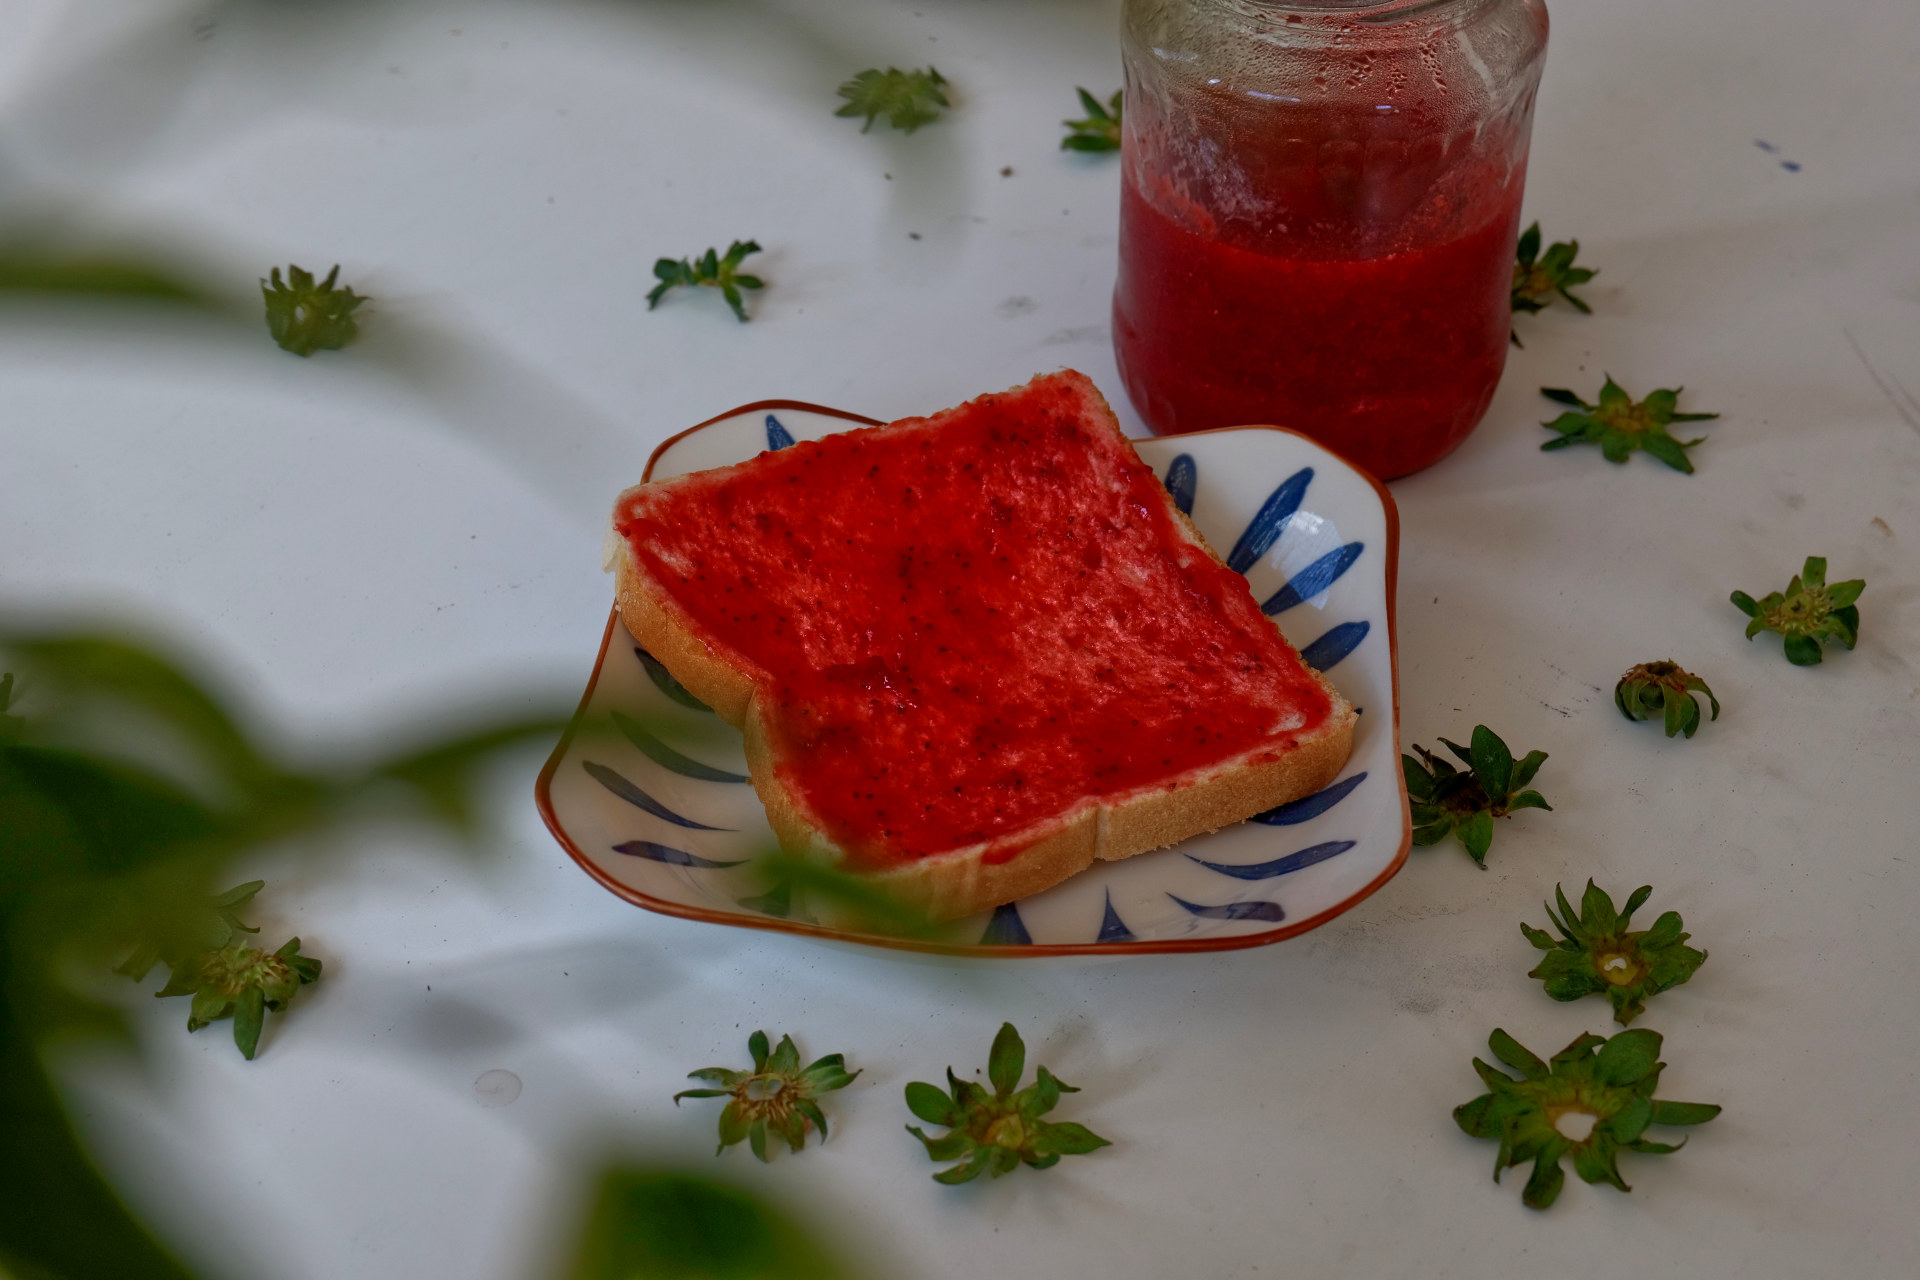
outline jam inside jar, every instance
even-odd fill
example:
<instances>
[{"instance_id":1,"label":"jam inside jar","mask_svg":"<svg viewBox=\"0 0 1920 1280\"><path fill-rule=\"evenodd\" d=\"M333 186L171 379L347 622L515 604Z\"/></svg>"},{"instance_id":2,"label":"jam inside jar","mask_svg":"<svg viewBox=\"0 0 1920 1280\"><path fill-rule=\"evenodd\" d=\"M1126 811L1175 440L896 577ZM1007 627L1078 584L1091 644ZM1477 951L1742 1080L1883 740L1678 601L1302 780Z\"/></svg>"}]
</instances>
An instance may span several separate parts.
<instances>
[{"instance_id":1,"label":"jam inside jar","mask_svg":"<svg viewBox=\"0 0 1920 1280\"><path fill-rule=\"evenodd\" d=\"M1301 430L1384 479L1428 467L1459 444L1483 416L1503 368L1511 327L1509 299L1533 105L1546 46L1547 16L1539 0L1128 0L1119 261L1113 313L1116 356L1133 404L1154 431L1166 434L1266 422Z\"/></svg>"}]
</instances>

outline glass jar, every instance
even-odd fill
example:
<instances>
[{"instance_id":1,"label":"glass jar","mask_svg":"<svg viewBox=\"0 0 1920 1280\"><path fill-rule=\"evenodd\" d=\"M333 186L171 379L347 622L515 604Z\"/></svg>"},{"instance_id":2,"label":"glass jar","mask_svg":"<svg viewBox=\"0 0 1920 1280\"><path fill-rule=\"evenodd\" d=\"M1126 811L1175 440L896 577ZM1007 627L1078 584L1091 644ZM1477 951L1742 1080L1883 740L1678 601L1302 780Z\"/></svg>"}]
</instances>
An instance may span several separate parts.
<instances>
[{"instance_id":1,"label":"glass jar","mask_svg":"<svg viewBox=\"0 0 1920 1280\"><path fill-rule=\"evenodd\" d=\"M1549 25L1542 0L1126 0L1124 22L1125 95L1119 269L1112 326L1118 364L1136 409L1161 434L1273 422L1302 431L1385 479L1420 470L1453 450L1483 416L1503 368L1511 328L1510 291L1531 121Z\"/></svg>"}]
</instances>

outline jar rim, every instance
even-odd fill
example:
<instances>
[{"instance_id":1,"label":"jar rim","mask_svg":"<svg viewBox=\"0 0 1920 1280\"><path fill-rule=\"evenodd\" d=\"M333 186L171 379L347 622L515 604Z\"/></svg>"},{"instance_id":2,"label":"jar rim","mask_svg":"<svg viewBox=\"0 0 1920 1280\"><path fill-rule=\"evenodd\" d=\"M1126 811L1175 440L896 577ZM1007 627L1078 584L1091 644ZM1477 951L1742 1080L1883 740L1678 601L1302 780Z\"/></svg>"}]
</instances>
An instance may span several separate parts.
<instances>
[{"instance_id":1,"label":"jar rim","mask_svg":"<svg viewBox=\"0 0 1920 1280\"><path fill-rule=\"evenodd\" d=\"M1263 10L1302 15L1337 15L1353 21L1369 23L1393 23L1435 10L1470 4L1473 0L1244 0L1253 6Z\"/></svg>"}]
</instances>

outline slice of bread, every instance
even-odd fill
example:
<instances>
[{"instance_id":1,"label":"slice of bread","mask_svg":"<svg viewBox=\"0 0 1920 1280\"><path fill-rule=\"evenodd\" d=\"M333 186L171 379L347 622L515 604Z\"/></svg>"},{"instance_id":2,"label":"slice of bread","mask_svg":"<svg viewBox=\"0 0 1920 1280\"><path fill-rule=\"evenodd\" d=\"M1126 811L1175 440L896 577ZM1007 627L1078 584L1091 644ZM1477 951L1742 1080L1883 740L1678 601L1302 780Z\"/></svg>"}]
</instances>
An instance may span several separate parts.
<instances>
[{"instance_id":1,"label":"slice of bread","mask_svg":"<svg viewBox=\"0 0 1920 1280\"><path fill-rule=\"evenodd\" d=\"M935 415L829 436L726 467L630 488L616 501L609 549L626 627L681 683L744 733L751 778L783 848L865 876L933 919L954 918L1042 891L1101 859L1121 859L1230 824L1329 785L1350 754L1356 713L1261 613L1244 578L1224 566L1140 459L1091 381L1069 370Z\"/></svg>"}]
</instances>

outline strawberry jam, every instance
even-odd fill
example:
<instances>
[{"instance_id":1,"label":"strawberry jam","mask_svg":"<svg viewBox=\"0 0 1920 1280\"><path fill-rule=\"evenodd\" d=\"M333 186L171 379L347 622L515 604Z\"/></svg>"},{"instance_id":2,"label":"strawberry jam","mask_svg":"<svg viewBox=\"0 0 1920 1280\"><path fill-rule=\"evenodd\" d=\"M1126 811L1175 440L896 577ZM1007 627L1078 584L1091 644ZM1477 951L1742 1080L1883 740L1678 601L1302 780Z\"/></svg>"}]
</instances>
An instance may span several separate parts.
<instances>
[{"instance_id":1,"label":"strawberry jam","mask_svg":"<svg viewBox=\"0 0 1920 1280\"><path fill-rule=\"evenodd\" d=\"M1521 187L1517 180L1493 192L1478 221L1452 237L1374 257L1317 257L1288 254L1285 245L1208 237L1155 208L1129 183L1122 192L1121 251L1127 264L1114 304L1114 333L1120 366L1135 406L1155 431L1164 434L1251 423L1274 423L1303 431L1374 474L1390 479L1420 469L1452 451L1482 418L1502 373L1509 340L1509 291Z\"/></svg>"},{"instance_id":2,"label":"strawberry jam","mask_svg":"<svg viewBox=\"0 0 1920 1280\"><path fill-rule=\"evenodd\" d=\"M1266 422L1302 431L1385 479L1412 473L1452 451L1482 418L1502 372L1510 333L1510 287L1533 108L1548 28L1541 0L1290 0L1283 4L1196 0L1174 5L1129 0L1122 43L1127 79L1123 134L1119 271L1112 310L1116 358L1137 411L1160 434Z\"/></svg>"},{"instance_id":3,"label":"strawberry jam","mask_svg":"<svg viewBox=\"0 0 1920 1280\"><path fill-rule=\"evenodd\" d=\"M939 415L807 441L739 465L641 487L616 511L615 528L697 636L754 680L782 776L822 828L853 856L873 866L989 842L1010 857L1044 825L1096 800L1169 784L1190 771L1283 749L1331 715L1331 700L1255 603L1246 582L1186 536L1159 480L1110 427L1098 394L1081 375L1063 372Z\"/></svg>"}]
</instances>

